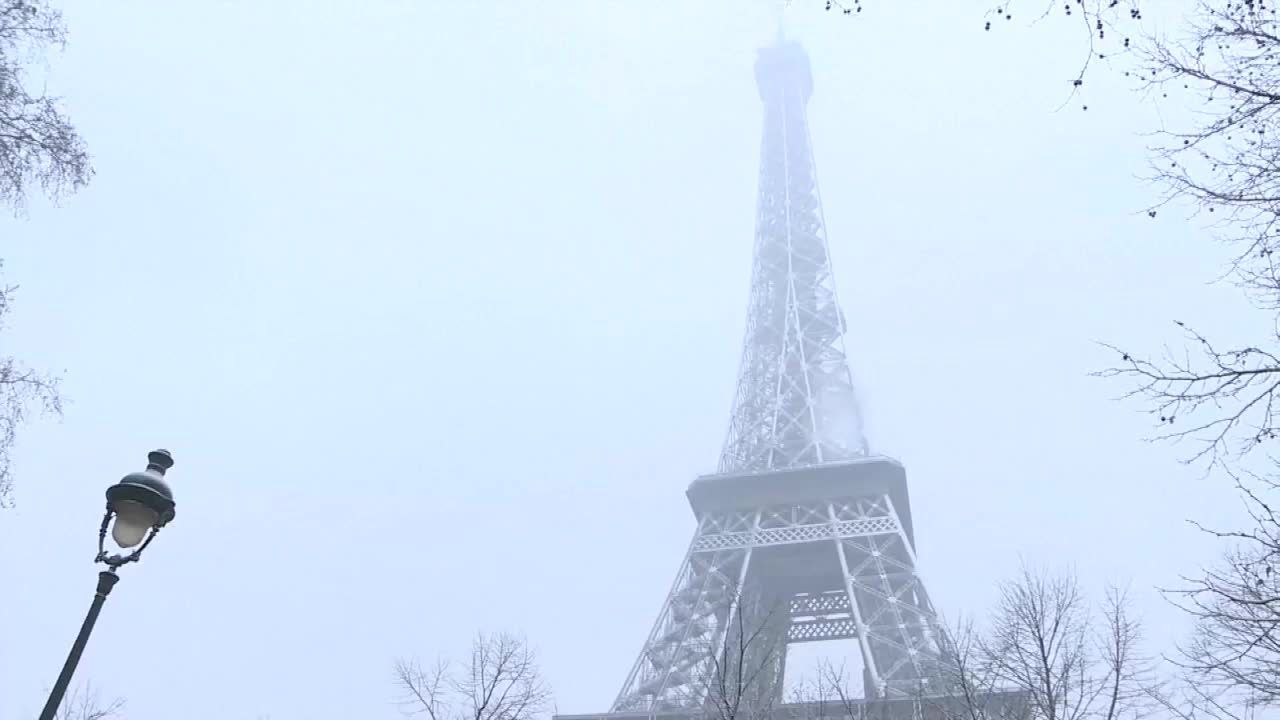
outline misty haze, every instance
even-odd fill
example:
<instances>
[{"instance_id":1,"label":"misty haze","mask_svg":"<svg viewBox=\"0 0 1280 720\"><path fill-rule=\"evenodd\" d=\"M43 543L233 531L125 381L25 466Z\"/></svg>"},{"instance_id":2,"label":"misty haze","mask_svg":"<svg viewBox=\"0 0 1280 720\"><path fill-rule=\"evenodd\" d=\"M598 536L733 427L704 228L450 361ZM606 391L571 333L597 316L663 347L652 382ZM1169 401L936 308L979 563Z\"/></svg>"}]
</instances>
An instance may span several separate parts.
<instances>
[{"instance_id":1,"label":"misty haze","mask_svg":"<svg viewBox=\"0 0 1280 720\"><path fill-rule=\"evenodd\" d=\"M187 1L0 0L0 720L351 720L1247 720L1280 716L1280 528L1275 451L1280 422L1280 18L1270 2L761 0Z\"/></svg>"}]
</instances>

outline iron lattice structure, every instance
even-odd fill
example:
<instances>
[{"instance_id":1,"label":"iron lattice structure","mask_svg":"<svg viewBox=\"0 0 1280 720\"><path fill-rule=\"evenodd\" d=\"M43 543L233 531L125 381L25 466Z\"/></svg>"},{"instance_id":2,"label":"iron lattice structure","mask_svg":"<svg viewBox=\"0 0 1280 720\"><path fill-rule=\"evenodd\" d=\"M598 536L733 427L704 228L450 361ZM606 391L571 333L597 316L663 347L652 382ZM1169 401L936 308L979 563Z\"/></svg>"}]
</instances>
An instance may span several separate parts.
<instances>
[{"instance_id":1,"label":"iron lattice structure","mask_svg":"<svg viewBox=\"0 0 1280 720\"><path fill-rule=\"evenodd\" d=\"M723 473L797 467L867 455L867 449L844 345L845 321L837 300L805 110L813 88L807 60L797 44L782 43L761 52L755 70L764 110L754 262L743 351L731 419L718 470Z\"/></svg>"},{"instance_id":2,"label":"iron lattice structure","mask_svg":"<svg viewBox=\"0 0 1280 720\"><path fill-rule=\"evenodd\" d=\"M729 430L716 474L696 479L687 493L698 521L697 530L661 612L610 712L617 714L688 714L710 702L718 658L725 658L749 606L779 608L783 623L760 635L739 662L764 669L757 691L780 694L788 644L854 638L861 650L865 698L884 702L944 693L948 641L918 573L905 473L898 461L869 454L844 347L845 322L837 301L806 116L812 85L808 59L797 43L781 41L759 53L755 71L764 113L754 264L743 353Z\"/></svg>"},{"instance_id":3,"label":"iron lattice structure","mask_svg":"<svg viewBox=\"0 0 1280 720\"><path fill-rule=\"evenodd\" d=\"M753 649L777 660L776 675L765 682L780 692L787 644L856 638L862 655L864 696L871 699L943 694L952 671L945 664L947 640L917 569L904 469L893 459L871 456L785 470L711 475L696 480L687 493L698 517L698 527L672 589L611 712L671 712L698 708L717 681L715 659L727 644L739 643L734 614L744 598L779 609L786 616L786 628Z\"/></svg>"}]
</instances>

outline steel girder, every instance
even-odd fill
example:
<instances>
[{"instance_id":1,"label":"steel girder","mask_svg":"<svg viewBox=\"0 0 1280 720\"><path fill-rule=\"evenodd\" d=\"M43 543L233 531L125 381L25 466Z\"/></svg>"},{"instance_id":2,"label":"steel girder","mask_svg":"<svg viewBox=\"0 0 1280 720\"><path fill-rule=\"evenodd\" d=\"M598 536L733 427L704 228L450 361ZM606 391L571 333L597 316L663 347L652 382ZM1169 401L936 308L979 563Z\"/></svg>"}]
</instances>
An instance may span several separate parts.
<instances>
[{"instance_id":1,"label":"steel girder","mask_svg":"<svg viewBox=\"0 0 1280 720\"><path fill-rule=\"evenodd\" d=\"M771 657L785 658L788 643L857 637L868 681L867 697L897 697L938 690L946 673L942 665L946 638L924 586L916 572L915 557L888 495L866 498L846 498L823 502L709 513L702 518L674 586L613 708L613 712L660 712L699 706L715 682L715 653L731 638L734 607L745 592L783 598L787 622L784 632L772 636ZM759 566L765 552L786 546L786 564L795 574L786 581ZM768 687L780 687L781 676L769 680ZM833 576L823 568L839 568Z\"/></svg>"}]
</instances>

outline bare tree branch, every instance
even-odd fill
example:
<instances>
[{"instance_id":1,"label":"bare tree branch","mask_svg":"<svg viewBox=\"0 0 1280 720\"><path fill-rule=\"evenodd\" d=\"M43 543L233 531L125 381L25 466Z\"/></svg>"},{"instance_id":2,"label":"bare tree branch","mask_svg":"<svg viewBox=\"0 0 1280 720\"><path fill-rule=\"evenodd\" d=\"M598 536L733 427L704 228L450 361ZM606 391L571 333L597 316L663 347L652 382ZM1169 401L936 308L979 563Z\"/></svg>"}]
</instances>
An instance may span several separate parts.
<instances>
[{"instance_id":1,"label":"bare tree branch","mask_svg":"<svg viewBox=\"0 0 1280 720\"><path fill-rule=\"evenodd\" d=\"M25 206L29 185L36 184L47 195L55 200L65 192L78 190L89 182L94 173L86 147L75 129L59 107L59 99L29 88L25 66L43 55L49 49L62 47L66 40L66 30L61 13L44 0L0 0L0 200L20 213Z\"/></svg>"},{"instance_id":2,"label":"bare tree branch","mask_svg":"<svg viewBox=\"0 0 1280 720\"><path fill-rule=\"evenodd\" d=\"M1134 72L1140 91L1164 96L1177 91L1197 109L1193 119L1185 128L1159 131L1152 149L1152 182L1165 190L1161 201L1147 210L1154 217L1158 208L1175 202L1193 208L1197 216L1211 219L1214 232L1232 251L1226 276L1232 279L1259 308L1271 314L1280 329L1280 277L1274 257L1280 243L1280 69L1275 59L1280 48L1280 28L1275 7L1258 0L1203 0L1188 4L1188 14L1172 36L1146 37L1133 46L1139 69ZM1098 375L1126 380L1133 386L1125 396L1142 400L1160 428L1152 439L1192 441L1193 448L1184 459L1225 465L1277 438L1280 382L1280 336L1275 329L1259 342L1223 347L1179 321L1189 347L1153 360L1113 347L1121 362Z\"/></svg>"},{"instance_id":3,"label":"bare tree branch","mask_svg":"<svg viewBox=\"0 0 1280 720\"><path fill-rule=\"evenodd\" d=\"M19 427L27 420L31 411L36 410L60 415L62 410L62 399L59 393L57 378L28 369L11 357L0 356L0 508L9 507L13 501L13 480L11 458ZM10 307L10 303L16 288L9 286L0 286L0 331Z\"/></svg>"},{"instance_id":4,"label":"bare tree branch","mask_svg":"<svg viewBox=\"0 0 1280 720\"><path fill-rule=\"evenodd\" d=\"M468 662L458 669L443 660L425 669L414 661L399 660L395 665L396 682L404 694L400 704L407 715L423 715L432 720L530 720L546 714L551 702L551 693L537 666L535 654L523 639L505 633L486 635L476 635Z\"/></svg>"},{"instance_id":5,"label":"bare tree branch","mask_svg":"<svg viewBox=\"0 0 1280 720\"><path fill-rule=\"evenodd\" d=\"M0 205L7 205L19 216L24 210L30 186L37 186L54 201L64 193L78 190L90 181L94 173L85 145L59 106L58 99L32 89L28 69L51 49L61 48L66 40L66 30L61 13L46 0L0 0ZM11 357L0 356L0 508L13 504L10 456L18 429L33 407L60 414L62 408L55 378L25 368ZM14 288L0 286L0 323L7 312Z\"/></svg>"},{"instance_id":6,"label":"bare tree branch","mask_svg":"<svg viewBox=\"0 0 1280 720\"><path fill-rule=\"evenodd\" d=\"M1236 478L1254 525L1247 531L1204 530L1230 543L1220 562L1169 596L1195 620L1192 638L1181 648L1177 663L1188 673L1194 687L1202 693L1193 699L1202 706L1212 698L1239 698L1253 706L1280 706L1280 578L1275 566L1280 557L1280 525L1263 492L1274 491L1275 485L1256 476L1246 480Z\"/></svg>"},{"instance_id":7,"label":"bare tree branch","mask_svg":"<svg viewBox=\"0 0 1280 720\"><path fill-rule=\"evenodd\" d=\"M780 685L785 633L791 619L781 609L781 602L767 599L752 588L734 593L736 599L723 630L706 650L708 659L699 666L701 674L696 683L702 694L702 702L711 720L759 720L770 717L783 689Z\"/></svg>"},{"instance_id":8,"label":"bare tree branch","mask_svg":"<svg viewBox=\"0 0 1280 720\"><path fill-rule=\"evenodd\" d=\"M1037 23L1047 18L1055 16L1067 22L1080 39L1080 45L1075 51L1080 53L1081 61L1077 71L1070 79L1068 102L1077 95L1090 69L1098 62L1108 62L1113 58L1131 54L1138 46L1133 40L1141 34L1142 2L1138 0L1006 0L992 4L983 16L975 16L975 31L980 20L984 31L990 31L1002 24L1011 24L1015 19L1029 16ZM815 4L821 3L825 10L846 16L859 16L864 8L864 0L808 0ZM788 6L797 0L787 0Z\"/></svg>"},{"instance_id":9,"label":"bare tree branch","mask_svg":"<svg viewBox=\"0 0 1280 720\"><path fill-rule=\"evenodd\" d=\"M946 666L953 672L946 695L921 699L932 715L951 720L1129 720L1144 716L1153 706L1149 693L1156 687L1150 661L1140 653L1141 630L1124 593L1114 589L1107 593L1100 612L1093 610L1072 575L1055 576L1024 569L1018 577L1001 585L1000 600L985 634L979 633L971 622L962 622L953 629Z\"/></svg>"},{"instance_id":10,"label":"bare tree branch","mask_svg":"<svg viewBox=\"0 0 1280 720\"><path fill-rule=\"evenodd\" d=\"M101 701L98 692L88 683L77 688L64 698L59 710L54 714L55 720L107 720L118 717L120 712L124 707L124 701L118 698L108 702Z\"/></svg>"}]
</instances>

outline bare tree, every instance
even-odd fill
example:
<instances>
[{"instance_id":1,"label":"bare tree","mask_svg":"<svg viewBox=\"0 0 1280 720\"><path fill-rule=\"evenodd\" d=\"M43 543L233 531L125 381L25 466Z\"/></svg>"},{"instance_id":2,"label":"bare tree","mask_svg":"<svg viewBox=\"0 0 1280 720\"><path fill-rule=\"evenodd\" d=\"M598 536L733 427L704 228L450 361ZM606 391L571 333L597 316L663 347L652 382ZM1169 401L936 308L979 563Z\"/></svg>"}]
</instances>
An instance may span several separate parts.
<instances>
[{"instance_id":1,"label":"bare tree","mask_svg":"<svg viewBox=\"0 0 1280 720\"><path fill-rule=\"evenodd\" d=\"M59 99L31 88L27 67L51 48L60 48L65 44L67 32L61 13L45 0L0 0L0 200L19 212L24 209L29 187L35 184L47 195L55 199L65 192L77 190L88 183L93 174L90 158L82 140L59 106Z\"/></svg>"},{"instance_id":2,"label":"bare tree","mask_svg":"<svg viewBox=\"0 0 1280 720\"><path fill-rule=\"evenodd\" d=\"M26 368L12 357L0 356L0 508L12 505L13 476L11 469L11 454L17 435L17 431L33 408L60 415L62 407L57 378ZM15 288L11 286L0 286L0 331L3 326Z\"/></svg>"},{"instance_id":3,"label":"bare tree","mask_svg":"<svg viewBox=\"0 0 1280 720\"><path fill-rule=\"evenodd\" d=\"M1028 699L1016 684L1007 682L1004 678L1003 665L991 661L992 641L982 636L972 620L962 618L948 632L947 642L940 645L943 654L939 667L943 673L941 693L921 699L921 704L931 716L948 720L1028 720Z\"/></svg>"},{"instance_id":4,"label":"bare tree","mask_svg":"<svg viewBox=\"0 0 1280 720\"><path fill-rule=\"evenodd\" d=\"M1253 528L1243 532L1206 530L1231 543L1220 562L1171 596L1195 619L1194 634L1181 650L1178 660L1197 695L1189 699L1196 705L1224 704L1233 699L1250 706L1280 706L1280 574L1276 568L1280 555L1280 520L1262 493L1254 490L1257 485L1274 494L1275 484L1255 476L1253 485L1239 484L1248 499Z\"/></svg>"},{"instance_id":5,"label":"bare tree","mask_svg":"<svg viewBox=\"0 0 1280 720\"><path fill-rule=\"evenodd\" d=\"M851 678L844 662L835 663L828 659L823 659L818 663L813 677L803 679L799 682L791 702L810 706L814 717L822 718L829 717L833 708L837 715L846 715L850 717L857 717L862 714L861 707L864 703L859 687L861 678Z\"/></svg>"},{"instance_id":6,"label":"bare tree","mask_svg":"<svg viewBox=\"0 0 1280 720\"><path fill-rule=\"evenodd\" d=\"M1243 530L1206 530L1231 544L1220 562L1173 596L1195 619L1195 631L1177 659L1187 674L1176 703L1165 697L1162 705L1182 717L1240 717L1252 708L1275 706L1280 699L1280 585L1274 567L1280 547L1280 526L1272 509L1276 487L1273 469L1261 475L1237 467L1247 454L1269 468L1274 462L1269 446L1280 436L1280 276L1275 262L1280 246L1280 21L1275 5L1257 0L1200 0L1175 35L1147 39L1138 50L1143 65L1140 86L1149 93L1185 92L1198 111L1188 127L1160 132L1152 178L1166 189L1165 202L1180 201L1212 221L1214 232L1231 249L1227 276L1272 320L1272 330L1246 342L1226 346L1181 323L1189 347L1151 360L1119 349L1120 365L1102 374L1131 381L1130 395L1144 402L1161 427L1155 438L1193 442L1187 461L1206 459L1232 476L1251 513L1251 521Z\"/></svg>"},{"instance_id":7,"label":"bare tree","mask_svg":"<svg viewBox=\"0 0 1280 720\"><path fill-rule=\"evenodd\" d=\"M912 698L917 716L942 720L1130 720L1141 717L1156 706L1159 689L1152 662L1140 652L1141 630L1122 591L1110 589L1097 610L1082 593L1073 575L1055 575L1023 569L1016 578L1001 585L999 603L993 612L984 633L969 620L956 624L941 647L942 686ZM843 689L843 674L827 668L824 683L852 717L872 717L875 711Z\"/></svg>"},{"instance_id":8,"label":"bare tree","mask_svg":"<svg viewBox=\"0 0 1280 720\"><path fill-rule=\"evenodd\" d=\"M1141 716L1149 707L1147 702L1152 686L1149 662L1139 654L1140 623L1133 617L1125 594L1115 589L1108 591L1100 613L1091 608L1073 575L1052 576L1024 569L1017 579L1004 584L989 636L980 642L981 666L1000 687L1019 692L1025 697L1031 717L1040 720L1119 720Z\"/></svg>"},{"instance_id":9,"label":"bare tree","mask_svg":"<svg viewBox=\"0 0 1280 720\"><path fill-rule=\"evenodd\" d=\"M889 720L895 715L885 703L869 703L861 697L861 679L851 678L844 662L836 663L824 658L817 665L812 675L797 679L794 687L787 697L786 711L778 715L789 720L840 720L847 719L868 720Z\"/></svg>"},{"instance_id":10,"label":"bare tree","mask_svg":"<svg viewBox=\"0 0 1280 720\"><path fill-rule=\"evenodd\" d=\"M749 589L735 594L736 599L721 632L714 635L696 685L701 692L704 714L712 720L758 720L770 718L783 690L781 686L785 654L785 637L790 619L781 604Z\"/></svg>"},{"instance_id":11,"label":"bare tree","mask_svg":"<svg viewBox=\"0 0 1280 720\"><path fill-rule=\"evenodd\" d=\"M72 691L63 701L55 716L55 720L107 720L118 717L124 706L124 700L116 699L109 702L100 701L98 692L90 685L86 684Z\"/></svg>"},{"instance_id":12,"label":"bare tree","mask_svg":"<svg viewBox=\"0 0 1280 720\"><path fill-rule=\"evenodd\" d=\"M837 666L825 660L820 662L814 675L798 679L794 687L785 698L788 705L797 709L789 714L790 720L826 720L831 717L849 715L842 703L841 691L846 691L850 696L850 705L857 704L844 673L843 665Z\"/></svg>"},{"instance_id":13,"label":"bare tree","mask_svg":"<svg viewBox=\"0 0 1280 720\"><path fill-rule=\"evenodd\" d=\"M408 715L424 715L431 720L529 720L545 713L550 705L551 693L538 668L535 654L523 639L505 633L486 635L482 633L474 639L469 660L458 668L443 659L425 668L414 661L399 660L396 665L396 680L403 693L403 708Z\"/></svg>"},{"instance_id":14,"label":"bare tree","mask_svg":"<svg viewBox=\"0 0 1280 720\"><path fill-rule=\"evenodd\" d=\"M45 0L0 0L0 202L19 214L25 210L29 188L35 186L52 199L85 186L94 174L85 144L59 106L59 99L35 89L28 70L50 50L64 46L67 32L61 13ZM0 356L0 508L12 504L12 480L10 455L18 429L33 407L60 413L61 403L54 378L25 368L12 357ZM8 311L15 287L0 285L0 324Z\"/></svg>"},{"instance_id":15,"label":"bare tree","mask_svg":"<svg viewBox=\"0 0 1280 720\"><path fill-rule=\"evenodd\" d=\"M1145 401L1161 428L1156 438L1196 442L1187 460L1206 459L1228 470L1253 514L1251 526L1239 531L1210 531L1234 543L1219 566L1192 582L1179 601L1196 618L1196 634L1184 649L1182 664L1193 675L1189 702L1206 713L1220 694L1239 689L1253 702L1273 703L1280 685L1266 676L1280 670L1274 632L1276 593L1273 567L1280 536L1271 506L1276 483L1236 468L1237 461L1260 448L1263 462L1272 463L1268 447L1280 434L1280 279L1275 260L1280 247L1280 101L1280 20L1274 7L1262 2L1201 1L1178 37L1152 39L1143 46L1143 87L1162 93L1180 87L1193 94L1199 106L1198 123L1183 130L1163 132L1154 177L1169 190L1167 200L1183 199L1204 216L1213 217L1217 234L1232 250L1229 275L1278 328L1256 341L1224 347L1182 324L1190 347L1152 361L1120 350L1121 365L1102 374L1132 381L1131 395Z\"/></svg>"},{"instance_id":16,"label":"bare tree","mask_svg":"<svg viewBox=\"0 0 1280 720\"><path fill-rule=\"evenodd\" d=\"M1153 181L1165 190L1161 201L1147 211L1155 217L1158 207L1176 201L1211 222L1214 232L1231 250L1228 276L1263 310L1280 322L1280 280L1275 259L1280 246L1280 87L1280 26L1275 7L1257 0L1204 0L1188 4L1189 13L1174 35L1147 38L1135 46L1139 67L1132 73L1143 92L1165 96L1176 92L1197 111L1187 127L1161 130L1153 150ZM1224 346L1179 322L1186 333L1186 348L1151 360L1118 348L1120 365L1101 374L1127 379L1134 384L1130 395L1143 399L1161 427L1157 438L1197 442L1187 460L1231 461L1277 438L1280 382L1280 335L1275 331L1250 343Z\"/></svg>"}]
</instances>

